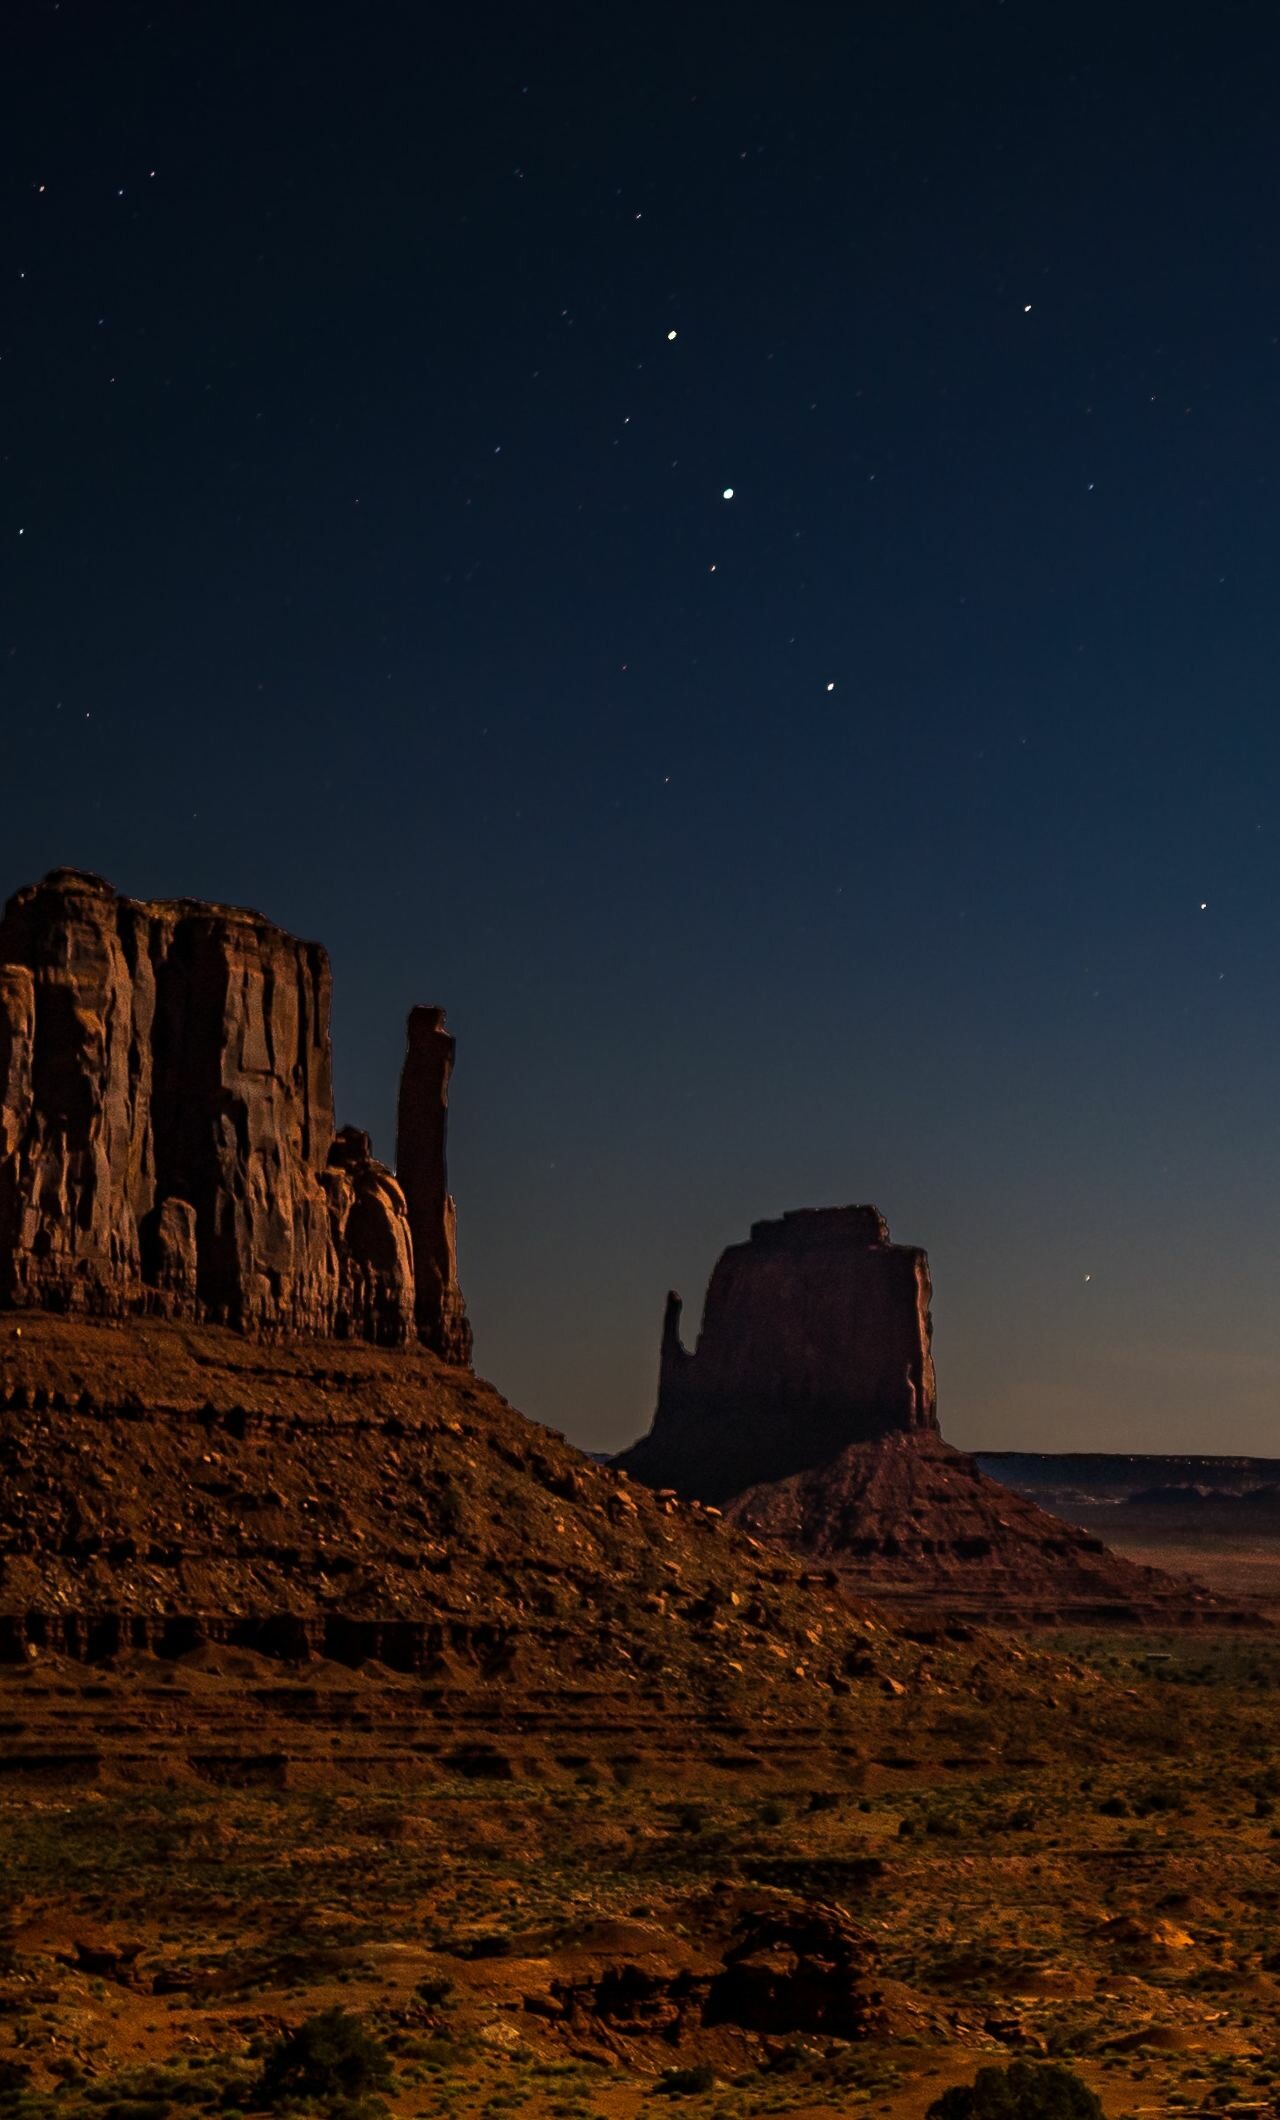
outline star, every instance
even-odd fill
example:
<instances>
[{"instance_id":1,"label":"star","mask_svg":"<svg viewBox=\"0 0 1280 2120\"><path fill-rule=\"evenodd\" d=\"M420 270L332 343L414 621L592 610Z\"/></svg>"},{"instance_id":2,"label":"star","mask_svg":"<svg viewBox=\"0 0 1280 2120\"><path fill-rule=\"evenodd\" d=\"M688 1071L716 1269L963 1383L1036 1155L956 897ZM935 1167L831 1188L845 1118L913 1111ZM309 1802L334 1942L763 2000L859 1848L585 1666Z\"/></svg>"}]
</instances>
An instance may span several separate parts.
<instances>
[{"instance_id":1,"label":"star","mask_svg":"<svg viewBox=\"0 0 1280 2120\"><path fill-rule=\"evenodd\" d=\"M732 500L734 496L734 487L728 486L722 491L722 499L726 501Z\"/></svg>"},{"instance_id":2,"label":"star","mask_svg":"<svg viewBox=\"0 0 1280 2120\"><path fill-rule=\"evenodd\" d=\"M668 342L674 342L678 335L675 328L668 330L666 335Z\"/></svg>"}]
</instances>

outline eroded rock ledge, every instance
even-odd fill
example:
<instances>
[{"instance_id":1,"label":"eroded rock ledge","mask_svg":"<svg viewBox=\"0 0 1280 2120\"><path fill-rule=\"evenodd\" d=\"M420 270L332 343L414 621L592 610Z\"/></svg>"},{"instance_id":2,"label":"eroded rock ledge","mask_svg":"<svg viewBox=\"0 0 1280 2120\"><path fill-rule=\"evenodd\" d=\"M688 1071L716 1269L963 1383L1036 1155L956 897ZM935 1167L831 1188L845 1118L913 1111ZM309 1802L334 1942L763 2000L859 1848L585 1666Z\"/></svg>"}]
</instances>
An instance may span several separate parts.
<instances>
[{"instance_id":1,"label":"eroded rock ledge","mask_svg":"<svg viewBox=\"0 0 1280 2120\"><path fill-rule=\"evenodd\" d=\"M355 1128L335 1129L329 1025L331 971L322 947L298 940L253 912L191 901L145 902L121 897L101 879L64 868L13 897L0 920L0 1308L46 1308L115 1318L144 1313L225 1323L247 1333L348 1336L396 1346L417 1338L455 1363L470 1360L470 1337L454 1262L453 1209L445 1179L446 1103L454 1047L439 1010L414 1010L400 1106L402 1180L373 1157L368 1136Z\"/></svg>"}]
</instances>

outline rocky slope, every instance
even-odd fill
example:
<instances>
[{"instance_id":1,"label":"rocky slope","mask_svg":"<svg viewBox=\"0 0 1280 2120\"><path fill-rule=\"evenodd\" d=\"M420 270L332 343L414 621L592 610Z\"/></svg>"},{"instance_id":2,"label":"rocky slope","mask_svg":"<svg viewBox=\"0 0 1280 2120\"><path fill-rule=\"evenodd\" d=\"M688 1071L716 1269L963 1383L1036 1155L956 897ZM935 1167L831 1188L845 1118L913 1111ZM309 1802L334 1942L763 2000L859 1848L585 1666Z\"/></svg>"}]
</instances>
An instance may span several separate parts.
<instances>
[{"instance_id":1,"label":"rocky slope","mask_svg":"<svg viewBox=\"0 0 1280 2120\"><path fill-rule=\"evenodd\" d=\"M848 1580L886 1604L945 1608L952 1612L1025 1621L1184 1623L1197 1617L1222 1625L1231 1611L1192 1581L1133 1563L1108 1549L1099 1538L1050 1514L986 1476L972 1459L935 1436L900 1436L850 1446L831 1461L785 1480L750 1488L730 1502L725 1513L738 1525L811 1558L836 1563Z\"/></svg>"},{"instance_id":2,"label":"rocky slope","mask_svg":"<svg viewBox=\"0 0 1280 2120\"><path fill-rule=\"evenodd\" d=\"M757 1717L786 1702L827 1708L846 1697L853 1676L893 1675L902 1646L832 1588L833 1579L733 1534L714 1511L654 1495L527 1421L480 1380L423 1352L310 1342L267 1349L222 1330L162 1320L109 1324L30 1314L0 1322L0 1648L10 1661L53 1652L95 1661L136 1649L173 1657L204 1647L383 1666L456 1684L498 1683L513 1700L527 1687L598 1681L625 1692L652 1687L688 1704L750 1696Z\"/></svg>"}]
</instances>

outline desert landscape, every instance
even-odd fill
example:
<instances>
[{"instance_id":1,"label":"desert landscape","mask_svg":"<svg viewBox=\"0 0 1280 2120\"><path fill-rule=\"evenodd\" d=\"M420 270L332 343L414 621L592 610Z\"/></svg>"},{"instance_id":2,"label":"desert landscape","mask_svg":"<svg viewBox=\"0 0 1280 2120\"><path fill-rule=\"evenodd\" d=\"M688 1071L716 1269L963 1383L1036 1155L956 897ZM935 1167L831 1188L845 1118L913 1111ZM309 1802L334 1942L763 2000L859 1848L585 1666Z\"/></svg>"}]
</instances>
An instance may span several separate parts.
<instances>
[{"instance_id":1,"label":"desert landscape","mask_svg":"<svg viewBox=\"0 0 1280 2120\"><path fill-rule=\"evenodd\" d=\"M867 1208L807 1211L759 1227L715 1272L696 1354L685 1352L671 1301L654 1429L618 1461L601 1463L525 1417L472 1371L444 1162L451 1048L438 1011L413 1010L400 1098L401 1176L331 1118L325 956L253 914L122 900L98 879L62 870L12 901L0 925L4 1137L0 1173L0 2101L19 2120L165 2120L179 2112L620 2117L646 2113L918 2116L981 2069L1031 2064L1036 2097L1099 2100L1108 2116L1270 2110L1280 2073L1280 1775L1275 1707L1280 1638L1256 1604L1113 1552L1026 1497L942 1440L934 1400L927 1263ZM1133 1461L1093 1461L1090 1494L1141 1492Z\"/></svg>"},{"instance_id":2,"label":"desert landscape","mask_svg":"<svg viewBox=\"0 0 1280 2120\"><path fill-rule=\"evenodd\" d=\"M1127 1557L1173 1573L1186 1572L1228 1600L1241 1597L1275 1620L1280 1614L1280 1460L1216 1455L1039 1454L978 1452L975 1462L1015 1493L1096 1534Z\"/></svg>"},{"instance_id":3,"label":"desert landscape","mask_svg":"<svg viewBox=\"0 0 1280 2120\"><path fill-rule=\"evenodd\" d=\"M1280 1343L1275 1302L1280 791L1280 10L990 0L447 6L389 0L3 0L0 36L0 2120L1280 2120Z\"/></svg>"}]
</instances>

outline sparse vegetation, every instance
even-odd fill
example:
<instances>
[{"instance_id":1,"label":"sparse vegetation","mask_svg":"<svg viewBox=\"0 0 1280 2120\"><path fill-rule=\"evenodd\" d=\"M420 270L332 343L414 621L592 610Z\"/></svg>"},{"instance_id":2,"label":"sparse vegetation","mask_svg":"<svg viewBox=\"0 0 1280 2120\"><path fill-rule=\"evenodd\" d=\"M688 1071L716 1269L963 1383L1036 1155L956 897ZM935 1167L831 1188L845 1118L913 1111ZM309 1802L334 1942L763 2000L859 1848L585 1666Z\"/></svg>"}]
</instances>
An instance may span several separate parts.
<instances>
[{"instance_id":1,"label":"sparse vegetation","mask_svg":"<svg viewBox=\"0 0 1280 2120\"><path fill-rule=\"evenodd\" d=\"M317 2012L276 2042L267 2055L256 2092L261 2103L274 2110L319 2106L335 2120L364 2120L385 2110L380 2095L392 2087L393 2071L384 2046L357 2017L337 2007Z\"/></svg>"},{"instance_id":2,"label":"sparse vegetation","mask_svg":"<svg viewBox=\"0 0 1280 2120\"><path fill-rule=\"evenodd\" d=\"M1075 2073L1058 2063L1036 2064L1018 2060L1005 2067L990 2066L979 2069L972 2085L954 2085L929 2106L926 2120L1103 2120L1103 2109L1097 2096Z\"/></svg>"}]
</instances>

